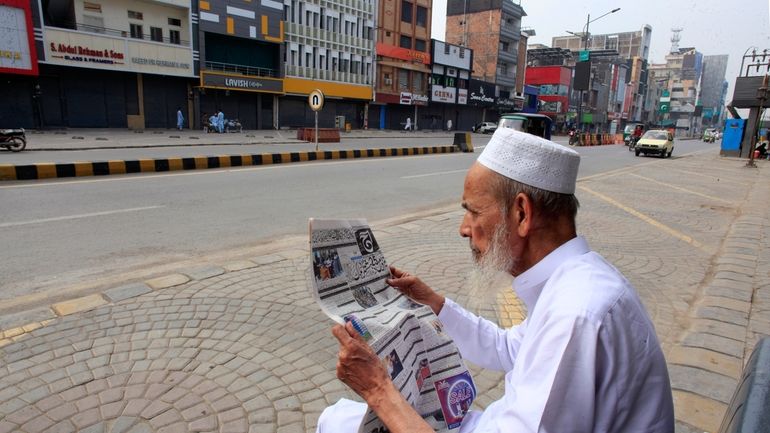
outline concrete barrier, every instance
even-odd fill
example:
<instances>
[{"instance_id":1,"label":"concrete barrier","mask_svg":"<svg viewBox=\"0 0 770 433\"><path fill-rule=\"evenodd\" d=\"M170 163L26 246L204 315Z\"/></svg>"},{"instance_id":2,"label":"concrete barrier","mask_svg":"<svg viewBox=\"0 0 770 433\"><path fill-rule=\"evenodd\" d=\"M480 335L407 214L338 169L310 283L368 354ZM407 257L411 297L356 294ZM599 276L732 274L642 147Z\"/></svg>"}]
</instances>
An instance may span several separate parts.
<instances>
[{"instance_id":1,"label":"concrete barrier","mask_svg":"<svg viewBox=\"0 0 770 433\"><path fill-rule=\"evenodd\" d=\"M458 132L454 134L454 140L453 144L459 148L462 152L467 153L473 153L474 151L473 147L472 142L471 134L467 132Z\"/></svg>"},{"instance_id":2,"label":"concrete barrier","mask_svg":"<svg viewBox=\"0 0 770 433\"><path fill-rule=\"evenodd\" d=\"M757 343L747 364L744 368L742 376L736 389L720 426L719 433L762 433L770 431L770 337L765 337Z\"/></svg>"}]
</instances>

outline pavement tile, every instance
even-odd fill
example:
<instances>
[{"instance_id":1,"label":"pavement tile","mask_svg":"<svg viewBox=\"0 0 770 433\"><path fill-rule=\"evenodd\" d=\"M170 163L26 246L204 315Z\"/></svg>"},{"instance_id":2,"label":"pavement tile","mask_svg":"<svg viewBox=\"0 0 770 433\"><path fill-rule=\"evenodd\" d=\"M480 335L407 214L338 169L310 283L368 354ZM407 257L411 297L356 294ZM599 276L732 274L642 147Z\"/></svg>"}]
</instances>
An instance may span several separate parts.
<instances>
[{"instance_id":1,"label":"pavement tile","mask_svg":"<svg viewBox=\"0 0 770 433\"><path fill-rule=\"evenodd\" d=\"M60 316L65 316L94 309L106 305L107 301L99 294L94 294L54 304L51 307L56 314Z\"/></svg>"},{"instance_id":2,"label":"pavement tile","mask_svg":"<svg viewBox=\"0 0 770 433\"><path fill-rule=\"evenodd\" d=\"M721 424L722 418L727 408L726 404L697 394L675 390L673 392L674 404L677 409L676 418L692 426L696 427L698 433L705 432L714 432L718 430Z\"/></svg>"},{"instance_id":3,"label":"pavement tile","mask_svg":"<svg viewBox=\"0 0 770 433\"><path fill-rule=\"evenodd\" d=\"M181 273L188 276L193 280L199 281L215 277L223 274L227 271L223 268L218 266L201 266L180 271Z\"/></svg>"},{"instance_id":4,"label":"pavement tile","mask_svg":"<svg viewBox=\"0 0 770 433\"><path fill-rule=\"evenodd\" d=\"M103 294L109 301L114 303L145 294L152 291L151 287L144 283L135 283L121 286L106 290Z\"/></svg>"},{"instance_id":5,"label":"pavement tile","mask_svg":"<svg viewBox=\"0 0 770 433\"><path fill-rule=\"evenodd\" d=\"M159 290L173 287L181 285L186 283L190 281L190 278L188 276L181 274L172 274L164 276L156 278L145 281L145 284L154 290Z\"/></svg>"}]
</instances>

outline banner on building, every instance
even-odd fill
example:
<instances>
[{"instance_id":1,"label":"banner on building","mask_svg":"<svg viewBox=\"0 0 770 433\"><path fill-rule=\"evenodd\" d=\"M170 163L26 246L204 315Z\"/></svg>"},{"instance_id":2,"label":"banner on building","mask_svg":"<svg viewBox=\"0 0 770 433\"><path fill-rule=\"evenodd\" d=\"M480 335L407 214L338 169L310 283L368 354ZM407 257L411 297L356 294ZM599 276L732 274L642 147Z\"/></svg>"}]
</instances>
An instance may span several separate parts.
<instances>
[{"instance_id":1,"label":"banner on building","mask_svg":"<svg viewBox=\"0 0 770 433\"><path fill-rule=\"evenodd\" d=\"M38 62L33 33L33 26L31 16L31 2L27 0L0 0L0 73L5 73L29 75L38 75Z\"/></svg>"},{"instance_id":2,"label":"banner on building","mask_svg":"<svg viewBox=\"0 0 770 433\"><path fill-rule=\"evenodd\" d=\"M269 93L283 93L283 80L231 74L217 73L213 73L201 71L201 87L245 91Z\"/></svg>"}]
</instances>

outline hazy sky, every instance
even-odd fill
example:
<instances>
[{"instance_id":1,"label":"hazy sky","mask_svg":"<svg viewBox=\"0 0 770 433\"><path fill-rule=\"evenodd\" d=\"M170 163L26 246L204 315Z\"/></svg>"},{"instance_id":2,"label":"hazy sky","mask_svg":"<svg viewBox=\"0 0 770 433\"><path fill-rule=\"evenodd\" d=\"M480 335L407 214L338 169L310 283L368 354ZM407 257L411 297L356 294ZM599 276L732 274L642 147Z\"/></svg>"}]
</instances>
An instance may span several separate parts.
<instances>
[{"instance_id":1,"label":"hazy sky","mask_svg":"<svg viewBox=\"0 0 770 433\"><path fill-rule=\"evenodd\" d=\"M597 17L619 6L621 11L606 16L590 24L589 31L595 34L613 33L640 30L646 23L652 27L650 62L663 64L671 46L672 28L683 28L679 47L695 47L705 55L729 54L729 60L726 77L731 89L740 68L741 58L746 49L753 46L770 51L770 0L738 0L733 2L725 0L587 0L519 0L527 15L522 21L522 27L532 27L537 33L528 43L540 43L550 46L552 37L566 35L566 30L581 32L588 16ZM433 0L432 38L445 40L446 0ZM728 101L733 97L729 90Z\"/></svg>"}]
</instances>

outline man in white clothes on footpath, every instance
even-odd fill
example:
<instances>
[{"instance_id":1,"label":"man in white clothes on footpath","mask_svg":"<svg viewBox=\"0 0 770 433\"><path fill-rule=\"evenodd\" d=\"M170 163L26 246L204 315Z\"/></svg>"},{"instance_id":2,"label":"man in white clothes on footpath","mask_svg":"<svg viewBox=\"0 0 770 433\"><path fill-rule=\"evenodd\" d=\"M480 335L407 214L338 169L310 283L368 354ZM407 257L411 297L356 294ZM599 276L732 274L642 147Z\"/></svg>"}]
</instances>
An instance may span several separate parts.
<instances>
[{"instance_id":1,"label":"man in white clothes on footpath","mask_svg":"<svg viewBox=\"0 0 770 433\"><path fill-rule=\"evenodd\" d=\"M462 205L466 212L460 227L460 235L468 238L476 268L471 284L484 286L497 270L514 276L513 289L526 306L528 314L523 323L508 330L472 314L430 288L419 279L393 267L389 283L420 304L429 305L438 316L446 332L453 337L463 357L483 367L505 373L505 395L482 411L471 411L465 416L459 432L643 432L670 433L674 431L673 405L667 366L651 321L631 284L607 261L591 250L584 239L576 235L575 219L579 202L574 195L580 156L575 151L542 138L508 129L499 129L466 175ZM337 376L363 398L366 404L343 399L323 412L318 423L318 432L356 432L368 403L392 433L407 432L428 432L432 430L398 392L377 357L350 324L335 326L332 331L340 345Z\"/></svg>"}]
</instances>

